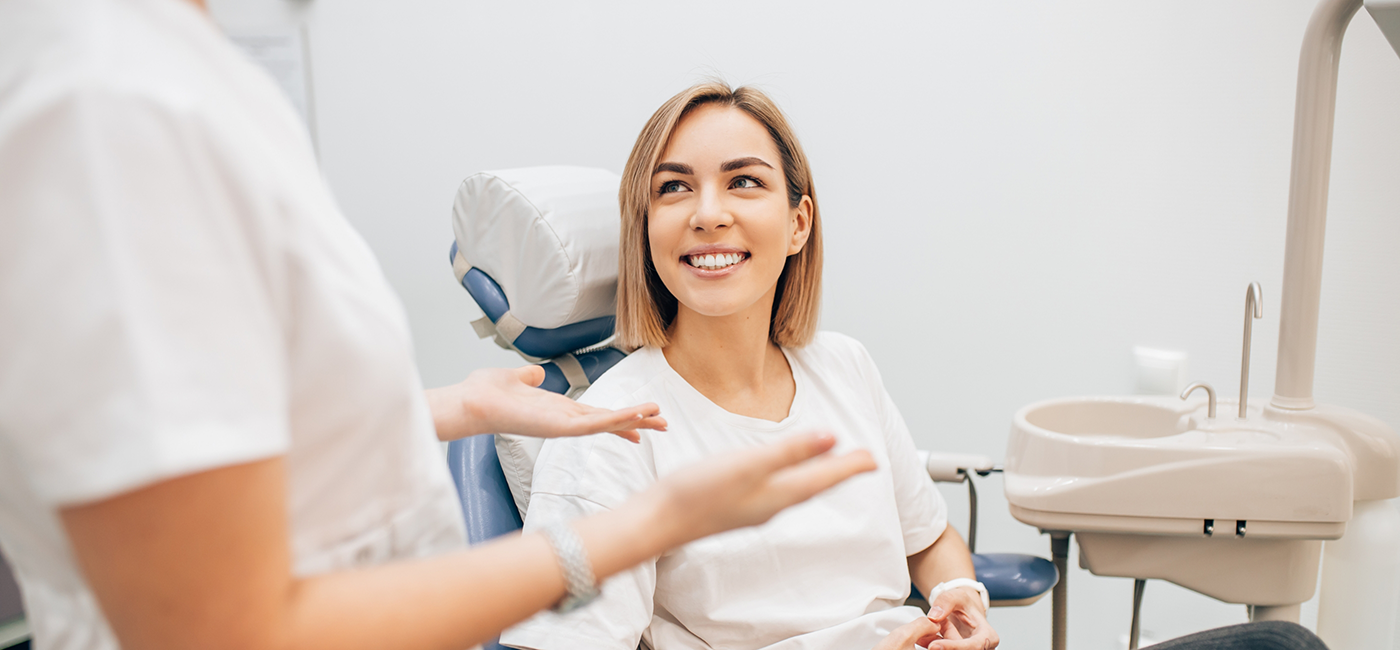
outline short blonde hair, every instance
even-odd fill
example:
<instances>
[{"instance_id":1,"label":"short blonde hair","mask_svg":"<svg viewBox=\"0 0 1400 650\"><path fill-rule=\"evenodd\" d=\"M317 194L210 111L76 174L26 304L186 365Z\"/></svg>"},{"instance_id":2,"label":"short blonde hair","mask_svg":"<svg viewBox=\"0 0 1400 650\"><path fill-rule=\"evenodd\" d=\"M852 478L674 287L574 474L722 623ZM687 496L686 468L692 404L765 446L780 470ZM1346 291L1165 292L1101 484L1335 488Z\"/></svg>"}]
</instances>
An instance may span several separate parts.
<instances>
[{"instance_id":1,"label":"short blonde hair","mask_svg":"<svg viewBox=\"0 0 1400 650\"><path fill-rule=\"evenodd\" d=\"M785 115L767 95L755 88L744 86L732 89L724 82L712 81L697 84L671 98L658 109L643 128L626 163L619 192L621 219L617 305L617 343L628 350L644 346L665 347L668 342L667 330L677 313L677 300L663 284L652 262L648 232L648 215L653 170L678 122L688 113L701 105L716 104L744 111L767 129L780 153L789 206L796 209L805 195L811 202L811 224L809 236L801 251L788 257L778 283L770 324L769 339L780 347L797 348L808 344L816 333L820 304L822 265L822 247L819 211L809 163Z\"/></svg>"}]
</instances>

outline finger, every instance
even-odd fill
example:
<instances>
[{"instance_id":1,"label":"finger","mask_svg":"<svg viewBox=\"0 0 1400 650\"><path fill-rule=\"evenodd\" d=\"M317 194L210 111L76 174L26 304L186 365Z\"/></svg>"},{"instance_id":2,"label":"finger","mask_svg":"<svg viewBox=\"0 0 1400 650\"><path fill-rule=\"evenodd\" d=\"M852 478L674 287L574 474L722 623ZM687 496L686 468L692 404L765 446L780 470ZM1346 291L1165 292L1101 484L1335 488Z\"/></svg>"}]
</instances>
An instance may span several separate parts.
<instances>
[{"instance_id":1,"label":"finger","mask_svg":"<svg viewBox=\"0 0 1400 650\"><path fill-rule=\"evenodd\" d=\"M986 629L985 622L979 623L972 618L967 610L961 610L954 616L949 619L956 627L961 637L969 638L973 636L980 630Z\"/></svg>"},{"instance_id":2,"label":"finger","mask_svg":"<svg viewBox=\"0 0 1400 650\"><path fill-rule=\"evenodd\" d=\"M997 645L990 631L985 629L978 633L962 639L949 638L945 632L945 639L933 641L927 646L928 650L989 650Z\"/></svg>"},{"instance_id":3,"label":"finger","mask_svg":"<svg viewBox=\"0 0 1400 650\"><path fill-rule=\"evenodd\" d=\"M952 620L945 620L941 625L941 633L944 639L960 640L964 638L964 636Z\"/></svg>"},{"instance_id":4,"label":"finger","mask_svg":"<svg viewBox=\"0 0 1400 650\"><path fill-rule=\"evenodd\" d=\"M943 622L954 613L965 609L965 603L959 597L959 590L953 589L942 593L934 600L930 604L930 608L928 617L936 621Z\"/></svg>"},{"instance_id":5,"label":"finger","mask_svg":"<svg viewBox=\"0 0 1400 650\"><path fill-rule=\"evenodd\" d=\"M640 428L665 428L665 420L655 415L658 409L655 405L644 405L616 411L601 409L575 417L565 435L583 435L591 433L628 431ZM648 417L660 419L659 423L653 420L648 424Z\"/></svg>"},{"instance_id":6,"label":"finger","mask_svg":"<svg viewBox=\"0 0 1400 650\"><path fill-rule=\"evenodd\" d=\"M857 474L874 470L877 466L868 451L857 450L839 456L812 460L797 466L786 468L774 474L770 484L778 498L784 502L793 503L805 500Z\"/></svg>"},{"instance_id":7,"label":"finger","mask_svg":"<svg viewBox=\"0 0 1400 650\"><path fill-rule=\"evenodd\" d=\"M531 364L514 369L517 377L521 382L533 387L539 387L547 376L542 366Z\"/></svg>"},{"instance_id":8,"label":"finger","mask_svg":"<svg viewBox=\"0 0 1400 650\"><path fill-rule=\"evenodd\" d=\"M659 418L660 408L652 402L620 409L613 410L581 405L591 415L603 415L612 414L617 416L619 422L628 423L635 421L644 421L650 418Z\"/></svg>"},{"instance_id":9,"label":"finger","mask_svg":"<svg viewBox=\"0 0 1400 650\"><path fill-rule=\"evenodd\" d=\"M924 639L938 639L938 626L926 618L920 618L894 629L876 646L874 650L911 650L916 641L921 645L925 645Z\"/></svg>"},{"instance_id":10,"label":"finger","mask_svg":"<svg viewBox=\"0 0 1400 650\"><path fill-rule=\"evenodd\" d=\"M941 637L941 630L939 625L926 617L921 617L896 630L896 632L902 631L906 632L907 643L911 642L926 647L928 643Z\"/></svg>"},{"instance_id":11,"label":"finger","mask_svg":"<svg viewBox=\"0 0 1400 650\"><path fill-rule=\"evenodd\" d=\"M771 474L778 471L819 455L831 449L836 443L834 436L827 432L808 432L787 437L783 440L760 447L747 456L745 462L751 469L764 474Z\"/></svg>"},{"instance_id":12,"label":"finger","mask_svg":"<svg viewBox=\"0 0 1400 650\"><path fill-rule=\"evenodd\" d=\"M639 444L641 439L638 431L634 429L630 429L628 430L612 431L611 433L617 436L635 444Z\"/></svg>"}]
</instances>

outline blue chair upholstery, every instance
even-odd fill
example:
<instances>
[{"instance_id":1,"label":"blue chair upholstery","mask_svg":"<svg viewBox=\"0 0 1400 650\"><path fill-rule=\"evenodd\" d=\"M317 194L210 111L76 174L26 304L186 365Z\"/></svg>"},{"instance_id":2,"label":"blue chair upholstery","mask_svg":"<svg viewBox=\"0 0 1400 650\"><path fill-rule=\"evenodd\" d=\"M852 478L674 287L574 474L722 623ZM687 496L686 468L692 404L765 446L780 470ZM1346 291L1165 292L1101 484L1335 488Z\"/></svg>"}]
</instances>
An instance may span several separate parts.
<instances>
[{"instance_id":1,"label":"blue chair upholstery","mask_svg":"<svg viewBox=\"0 0 1400 650\"><path fill-rule=\"evenodd\" d=\"M1058 571L1052 562L1038 556L1002 553L973 553L972 558L976 577L987 589L992 607L1029 605L1050 591L1059 580ZM911 598L920 601L925 599L916 587L911 586Z\"/></svg>"},{"instance_id":2,"label":"blue chair upholstery","mask_svg":"<svg viewBox=\"0 0 1400 650\"><path fill-rule=\"evenodd\" d=\"M1000 553L973 554L972 558L977 579L986 586L993 606L1015 606L1031 604L1053 588L1059 579L1058 571L1051 561L1041 557L1029 555Z\"/></svg>"},{"instance_id":3,"label":"blue chair upholstery","mask_svg":"<svg viewBox=\"0 0 1400 650\"><path fill-rule=\"evenodd\" d=\"M619 349L609 347L585 353L574 355L591 383L595 381L607 370L627 356ZM546 377L540 387L555 393L565 394L569 391L570 387L564 373L553 361L539 363L545 370Z\"/></svg>"},{"instance_id":4,"label":"blue chair upholstery","mask_svg":"<svg viewBox=\"0 0 1400 650\"><path fill-rule=\"evenodd\" d=\"M458 492L470 544L476 544L522 529L522 520L516 508L497 455L493 435L474 436L451 442L448 451L449 469Z\"/></svg>"},{"instance_id":5,"label":"blue chair upholstery","mask_svg":"<svg viewBox=\"0 0 1400 650\"><path fill-rule=\"evenodd\" d=\"M526 327L513 344L518 351L536 358L548 359L601 343L614 333L615 316L605 316L550 329ZM462 277L461 284L492 323L496 323L510 308L508 299L496 281L483 271L473 267ZM455 240L450 249L450 260L456 256L457 245Z\"/></svg>"},{"instance_id":6,"label":"blue chair upholstery","mask_svg":"<svg viewBox=\"0 0 1400 650\"><path fill-rule=\"evenodd\" d=\"M450 442L448 452L448 460L451 477L458 492L466 527L469 544L474 545L522 529L522 520L516 508L498 459L493 435L478 435ZM482 645L483 650L510 650L498 644L498 639L493 639Z\"/></svg>"}]
</instances>

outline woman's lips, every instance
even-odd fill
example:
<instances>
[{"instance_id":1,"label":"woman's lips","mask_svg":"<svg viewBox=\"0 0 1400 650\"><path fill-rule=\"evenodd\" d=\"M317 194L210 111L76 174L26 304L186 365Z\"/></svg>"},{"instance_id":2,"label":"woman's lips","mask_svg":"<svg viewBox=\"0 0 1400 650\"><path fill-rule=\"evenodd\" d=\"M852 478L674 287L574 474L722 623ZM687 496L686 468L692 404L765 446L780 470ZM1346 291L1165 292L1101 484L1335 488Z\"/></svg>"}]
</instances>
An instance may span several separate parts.
<instances>
[{"instance_id":1,"label":"woman's lips","mask_svg":"<svg viewBox=\"0 0 1400 650\"><path fill-rule=\"evenodd\" d=\"M719 253L721 254L691 255L682 257L681 261L682 265L698 277L709 279L727 276L737 271L740 267L744 266L750 257L749 253Z\"/></svg>"}]
</instances>

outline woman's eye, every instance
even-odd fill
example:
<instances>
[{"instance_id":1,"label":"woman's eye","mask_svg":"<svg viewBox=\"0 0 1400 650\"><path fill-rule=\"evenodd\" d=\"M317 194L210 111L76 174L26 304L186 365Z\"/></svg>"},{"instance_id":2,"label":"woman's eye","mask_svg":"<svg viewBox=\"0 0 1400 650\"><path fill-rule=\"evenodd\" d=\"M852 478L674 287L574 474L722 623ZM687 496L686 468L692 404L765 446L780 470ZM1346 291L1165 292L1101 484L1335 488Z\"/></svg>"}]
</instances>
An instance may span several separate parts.
<instances>
[{"instance_id":1,"label":"woman's eye","mask_svg":"<svg viewBox=\"0 0 1400 650\"><path fill-rule=\"evenodd\" d=\"M684 185L679 181L668 181L661 185L658 191L659 194L664 194L678 192L684 190Z\"/></svg>"},{"instance_id":2,"label":"woman's eye","mask_svg":"<svg viewBox=\"0 0 1400 650\"><path fill-rule=\"evenodd\" d=\"M758 180L752 177L742 176L737 178L731 183L731 188L738 189L749 189L758 188L762 186Z\"/></svg>"}]
</instances>

